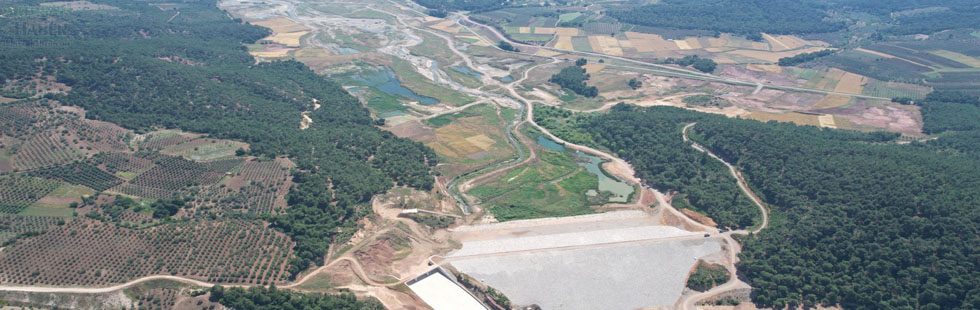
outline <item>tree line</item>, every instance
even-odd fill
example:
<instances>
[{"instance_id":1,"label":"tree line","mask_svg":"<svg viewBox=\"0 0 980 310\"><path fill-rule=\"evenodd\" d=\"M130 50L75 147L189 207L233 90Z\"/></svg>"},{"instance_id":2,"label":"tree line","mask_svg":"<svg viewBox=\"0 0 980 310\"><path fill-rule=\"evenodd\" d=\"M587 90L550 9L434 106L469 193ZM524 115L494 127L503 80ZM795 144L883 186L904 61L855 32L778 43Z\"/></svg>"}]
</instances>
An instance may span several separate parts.
<instances>
[{"instance_id":1,"label":"tree line","mask_svg":"<svg viewBox=\"0 0 980 310\"><path fill-rule=\"evenodd\" d=\"M778 59L778 66L794 66L810 61L814 60L821 57L828 56L836 52L829 49L824 49L826 50L816 51L817 52L804 53L789 57L785 57Z\"/></svg>"},{"instance_id":2,"label":"tree line","mask_svg":"<svg viewBox=\"0 0 980 310\"><path fill-rule=\"evenodd\" d=\"M823 20L829 16L820 10L820 6L806 1L780 0L665 0L654 4L608 10L609 15L623 22L639 25L675 29L692 29L744 34L756 34L762 32L784 34L820 33L837 31L844 27L843 23Z\"/></svg>"},{"instance_id":3,"label":"tree line","mask_svg":"<svg viewBox=\"0 0 980 310\"><path fill-rule=\"evenodd\" d=\"M232 287L226 288L216 284L208 291L210 301L217 302L226 307L236 310L361 310L382 310L386 309L377 300L371 299L362 301L357 299L350 291L343 291L339 294L302 294L278 289L273 285L268 288L254 286L247 289L239 287Z\"/></svg>"}]
</instances>

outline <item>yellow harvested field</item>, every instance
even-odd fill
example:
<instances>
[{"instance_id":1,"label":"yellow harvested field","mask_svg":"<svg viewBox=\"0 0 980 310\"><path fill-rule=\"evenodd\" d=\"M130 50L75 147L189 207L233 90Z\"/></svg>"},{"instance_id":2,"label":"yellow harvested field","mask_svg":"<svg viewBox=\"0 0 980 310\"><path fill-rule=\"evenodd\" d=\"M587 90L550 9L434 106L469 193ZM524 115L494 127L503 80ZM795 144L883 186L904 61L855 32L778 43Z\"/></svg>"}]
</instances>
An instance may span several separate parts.
<instances>
[{"instance_id":1,"label":"yellow harvested field","mask_svg":"<svg viewBox=\"0 0 980 310\"><path fill-rule=\"evenodd\" d=\"M971 67L980 68L980 59L967 55L951 51L945 50L933 50L935 51L930 51L930 53L964 64L971 66Z\"/></svg>"},{"instance_id":2,"label":"yellow harvested field","mask_svg":"<svg viewBox=\"0 0 980 310\"><path fill-rule=\"evenodd\" d=\"M560 34L555 42L554 48L560 49L563 50L574 50L574 48L572 42L572 37L568 36L561 36Z\"/></svg>"},{"instance_id":3,"label":"yellow harvested field","mask_svg":"<svg viewBox=\"0 0 980 310\"><path fill-rule=\"evenodd\" d=\"M839 81L833 91L844 93L855 94L861 94L864 86L869 80L864 76L848 72L845 72L841 77Z\"/></svg>"},{"instance_id":4,"label":"yellow harvested field","mask_svg":"<svg viewBox=\"0 0 980 310\"><path fill-rule=\"evenodd\" d=\"M763 36L765 40L769 42L771 47L771 50L776 51L780 51L792 49L793 48L784 43L777 38L765 33L762 33Z\"/></svg>"},{"instance_id":5,"label":"yellow harvested field","mask_svg":"<svg viewBox=\"0 0 980 310\"><path fill-rule=\"evenodd\" d=\"M808 53L822 50L825 48L817 47L812 47L810 48L792 51L776 52L749 50L740 49L729 52L730 54L754 58L774 63L778 61L780 58L789 57L804 53Z\"/></svg>"},{"instance_id":6,"label":"yellow harvested field","mask_svg":"<svg viewBox=\"0 0 980 310\"><path fill-rule=\"evenodd\" d=\"M732 64L736 63L736 61L732 59L725 56L715 56L711 58L717 63L728 64Z\"/></svg>"},{"instance_id":7,"label":"yellow harvested field","mask_svg":"<svg viewBox=\"0 0 980 310\"><path fill-rule=\"evenodd\" d=\"M587 73L591 74L596 73L600 71L606 67L606 65L602 64L593 63L589 63L582 67L586 70Z\"/></svg>"},{"instance_id":8,"label":"yellow harvested field","mask_svg":"<svg viewBox=\"0 0 980 310\"><path fill-rule=\"evenodd\" d=\"M559 27L557 28L556 29L555 34L562 36L576 36L580 34L579 30L577 28Z\"/></svg>"},{"instance_id":9,"label":"yellow harvested field","mask_svg":"<svg viewBox=\"0 0 980 310\"><path fill-rule=\"evenodd\" d=\"M890 58L896 58L896 57L892 55L879 52L862 48L857 48L856 51L874 55L881 57Z\"/></svg>"},{"instance_id":10,"label":"yellow harvested field","mask_svg":"<svg viewBox=\"0 0 980 310\"><path fill-rule=\"evenodd\" d=\"M777 74L782 72L782 67L775 65L750 64L745 67L749 70L760 72L775 73Z\"/></svg>"},{"instance_id":11,"label":"yellow harvested field","mask_svg":"<svg viewBox=\"0 0 980 310\"><path fill-rule=\"evenodd\" d=\"M294 54L295 57L326 57L331 55L329 50L322 48L304 48L297 50Z\"/></svg>"},{"instance_id":12,"label":"yellow harvested field","mask_svg":"<svg viewBox=\"0 0 980 310\"><path fill-rule=\"evenodd\" d=\"M556 32L556 28L548 27L535 27L533 32L535 33L533 34L555 34Z\"/></svg>"},{"instance_id":13,"label":"yellow harvested field","mask_svg":"<svg viewBox=\"0 0 980 310\"><path fill-rule=\"evenodd\" d=\"M815 46L826 46L830 45L824 42L816 41L807 41L798 37L790 35L782 35L774 37L784 44L790 48L788 49L794 49L810 45Z\"/></svg>"},{"instance_id":14,"label":"yellow harvested field","mask_svg":"<svg viewBox=\"0 0 980 310\"><path fill-rule=\"evenodd\" d=\"M716 53L720 53L729 51L732 50L728 48L716 47L712 47L708 48L703 49L708 52Z\"/></svg>"},{"instance_id":15,"label":"yellow harvested field","mask_svg":"<svg viewBox=\"0 0 980 310\"><path fill-rule=\"evenodd\" d=\"M494 142L491 138L483 134L479 134L479 135L468 137L465 140L479 148L485 151L490 149L493 146Z\"/></svg>"},{"instance_id":16,"label":"yellow harvested field","mask_svg":"<svg viewBox=\"0 0 980 310\"><path fill-rule=\"evenodd\" d=\"M615 56L623 56L623 51L619 44L617 39L613 37L605 36L589 36L589 42L591 46L593 51L603 54Z\"/></svg>"},{"instance_id":17,"label":"yellow harvested field","mask_svg":"<svg viewBox=\"0 0 980 310\"><path fill-rule=\"evenodd\" d=\"M703 48L702 44L701 44L699 39L696 37L691 37L684 40L690 48L695 49L699 49Z\"/></svg>"},{"instance_id":18,"label":"yellow harvested field","mask_svg":"<svg viewBox=\"0 0 980 310\"><path fill-rule=\"evenodd\" d=\"M766 122L770 121L785 122L791 122L800 125L806 125L819 126L819 121L817 116L793 112L785 113L757 112L752 112L746 115L747 118Z\"/></svg>"},{"instance_id":19,"label":"yellow harvested field","mask_svg":"<svg viewBox=\"0 0 980 310\"><path fill-rule=\"evenodd\" d=\"M822 79L817 82L814 86L814 88L826 90L834 90L841 79L847 72L840 70L836 68L831 68L825 74Z\"/></svg>"},{"instance_id":20,"label":"yellow harvested field","mask_svg":"<svg viewBox=\"0 0 980 310\"><path fill-rule=\"evenodd\" d=\"M255 57L266 58L280 58L287 57L290 50L286 49L274 51L250 51L249 54Z\"/></svg>"},{"instance_id":21,"label":"yellow harvested field","mask_svg":"<svg viewBox=\"0 0 980 310\"><path fill-rule=\"evenodd\" d=\"M430 22L442 20L442 18L435 17L431 16L425 16L424 19L425 22Z\"/></svg>"},{"instance_id":22,"label":"yellow harvested field","mask_svg":"<svg viewBox=\"0 0 980 310\"><path fill-rule=\"evenodd\" d=\"M475 42L470 44L480 46L489 46L489 44L482 40L478 37L470 35L458 35L455 37L462 39L476 40L475 41Z\"/></svg>"},{"instance_id":23,"label":"yellow harvested field","mask_svg":"<svg viewBox=\"0 0 980 310\"><path fill-rule=\"evenodd\" d=\"M674 40L673 42L676 44L679 49L684 50L688 50L692 49L692 47L688 45L688 43L684 40Z\"/></svg>"},{"instance_id":24,"label":"yellow harvested field","mask_svg":"<svg viewBox=\"0 0 980 310\"><path fill-rule=\"evenodd\" d=\"M300 47L300 38L305 35L309 33L308 31L302 31L300 32L280 33L276 33L271 36L264 39L265 40L281 44L288 47Z\"/></svg>"},{"instance_id":25,"label":"yellow harvested field","mask_svg":"<svg viewBox=\"0 0 980 310\"><path fill-rule=\"evenodd\" d=\"M838 107L846 105L851 102L851 97L843 95L830 94L825 96L815 104L812 108L817 109L821 109Z\"/></svg>"},{"instance_id":26,"label":"yellow harvested field","mask_svg":"<svg viewBox=\"0 0 980 310\"><path fill-rule=\"evenodd\" d=\"M428 26L428 27L439 30L445 32L451 33L455 33L459 32L460 28L460 27L456 26L456 23L450 20L444 20L444 21L434 24Z\"/></svg>"},{"instance_id":27,"label":"yellow harvested field","mask_svg":"<svg viewBox=\"0 0 980 310\"><path fill-rule=\"evenodd\" d=\"M672 50L678 49L676 43L664 39L659 35L634 32L627 32L625 33L631 44L631 46L635 48L638 52L652 52Z\"/></svg>"},{"instance_id":28,"label":"yellow harvested field","mask_svg":"<svg viewBox=\"0 0 980 310\"><path fill-rule=\"evenodd\" d=\"M708 47L724 47L728 46L728 40L723 38L707 38L708 43Z\"/></svg>"},{"instance_id":29,"label":"yellow harvested field","mask_svg":"<svg viewBox=\"0 0 980 310\"><path fill-rule=\"evenodd\" d=\"M468 155L487 150L482 147L489 148L494 143L490 138L469 128L453 123L434 130L436 141L430 142L425 144L438 153L448 157L458 158L462 158Z\"/></svg>"},{"instance_id":30,"label":"yellow harvested field","mask_svg":"<svg viewBox=\"0 0 980 310\"><path fill-rule=\"evenodd\" d=\"M308 31L309 29L304 25L287 18L280 17L266 20L262 20L251 22L249 23L272 29L275 33L288 33L293 32Z\"/></svg>"},{"instance_id":31,"label":"yellow harvested field","mask_svg":"<svg viewBox=\"0 0 980 310\"><path fill-rule=\"evenodd\" d=\"M831 128L837 128L836 123L834 119L834 116L829 114L819 115L818 118L819 125L820 127Z\"/></svg>"},{"instance_id":32,"label":"yellow harvested field","mask_svg":"<svg viewBox=\"0 0 980 310\"><path fill-rule=\"evenodd\" d=\"M561 55L563 54L561 53L546 49L539 49L536 55L547 57L552 57L556 56Z\"/></svg>"},{"instance_id":33,"label":"yellow harvested field","mask_svg":"<svg viewBox=\"0 0 980 310\"><path fill-rule=\"evenodd\" d=\"M531 27L519 27L519 33L524 34L530 34L531 32Z\"/></svg>"}]
</instances>

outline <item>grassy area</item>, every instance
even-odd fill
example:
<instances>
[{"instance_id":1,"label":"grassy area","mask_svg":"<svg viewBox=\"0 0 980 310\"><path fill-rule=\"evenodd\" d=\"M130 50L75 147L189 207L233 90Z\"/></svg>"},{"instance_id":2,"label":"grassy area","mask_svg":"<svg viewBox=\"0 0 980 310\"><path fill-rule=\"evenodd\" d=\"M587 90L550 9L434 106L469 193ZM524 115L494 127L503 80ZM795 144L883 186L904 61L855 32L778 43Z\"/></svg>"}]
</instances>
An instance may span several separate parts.
<instances>
[{"instance_id":1,"label":"grassy area","mask_svg":"<svg viewBox=\"0 0 980 310\"><path fill-rule=\"evenodd\" d=\"M393 63L392 68L402 85L419 95L435 98L445 104L452 106L460 106L475 101L475 99L466 95L435 84L423 76L416 72L412 64L402 59L392 57Z\"/></svg>"},{"instance_id":2,"label":"grassy area","mask_svg":"<svg viewBox=\"0 0 980 310\"><path fill-rule=\"evenodd\" d=\"M552 35L538 34L509 34L508 36L512 39L517 41L530 42L545 42L549 41L554 38Z\"/></svg>"},{"instance_id":3,"label":"grassy area","mask_svg":"<svg viewBox=\"0 0 980 310\"><path fill-rule=\"evenodd\" d=\"M161 153L178 156L182 156L191 160L198 161L207 161L231 157L235 156L235 152L240 148L245 148L245 144L226 140L210 140L210 143L198 144L187 143L175 146L161 151Z\"/></svg>"},{"instance_id":4,"label":"grassy area","mask_svg":"<svg viewBox=\"0 0 980 310\"><path fill-rule=\"evenodd\" d=\"M408 108L403 105L396 97L383 92L373 87L369 87L365 99L369 108L375 111L375 113L379 115L391 112L402 111L406 111Z\"/></svg>"},{"instance_id":5,"label":"grassy area","mask_svg":"<svg viewBox=\"0 0 980 310\"><path fill-rule=\"evenodd\" d=\"M65 217L71 217L73 214L73 210L66 205L57 204L35 203L30 206L19 213L20 215L31 216L42 216Z\"/></svg>"},{"instance_id":6,"label":"grassy area","mask_svg":"<svg viewBox=\"0 0 980 310\"><path fill-rule=\"evenodd\" d=\"M301 285L300 285L295 288L304 291L319 291L317 292L329 291L337 287L339 283L332 282L331 276L319 273L310 278L305 282Z\"/></svg>"},{"instance_id":7,"label":"grassy area","mask_svg":"<svg viewBox=\"0 0 980 310\"><path fill-rule=\"evenodd\" d=\"M58 198L78 198L90 196L95 194L95 190L85 187L86 186L64 184L53 191L47 196Z\"/></svg>"},{"instance_id":8,"label":"grassy area","mask_svg":"<svg viewBox=\"0 0 980 310\"><path fill-rule=\"evenodd\" d=\"M388 24L395 25L397 24L397 20L393 16L373 10L368 9L364 9L345 15L348 17L353 18L376 19L380 19L385 20Z\"/></svg>"},{"instance_id":9,"label":"grassy area","mask_svg":"<svg viewBox=\"0 0 980 310\"><path fill-rule=\"evenodd\" d=\"M568 22L574 20L582 15L582 13L578 12L574 12L570 13L561 14L558 19L562 22Z\"/></svg>"},{"instance_id":10,"label":"grassy area","mask_svg":"<svg viewBox=\"0 0 980 310\"><path fill-rule=\"evenodd\" d=\"M528 146L534 148L540 160L534 163L514 169L493 181L470 190L468 194L480 199L492 214L500 221L534 218L578 215L591 213L589 206L593 204L585 193L598 188L598 178L577 165L574 159L574 154L568 151L557 151L549 150L535 144ZM539 133L529 130L524 131L530 137L536 137Z\"/></svg>"},{"instance_id":11,"label":"grassy area","mask_svg":"<svg viewBox=\"0 0 980 310\"><path fill-rule=\"evenodd\" d=\"M478 116L490 120L496 120L497 118L495 109L488 104L482 104L480 105L476 105L455 113L443 115L426 120L427 124L434 127L441 127L449 124L461 118L472 117Z\"/></svg>"}]
</instances>

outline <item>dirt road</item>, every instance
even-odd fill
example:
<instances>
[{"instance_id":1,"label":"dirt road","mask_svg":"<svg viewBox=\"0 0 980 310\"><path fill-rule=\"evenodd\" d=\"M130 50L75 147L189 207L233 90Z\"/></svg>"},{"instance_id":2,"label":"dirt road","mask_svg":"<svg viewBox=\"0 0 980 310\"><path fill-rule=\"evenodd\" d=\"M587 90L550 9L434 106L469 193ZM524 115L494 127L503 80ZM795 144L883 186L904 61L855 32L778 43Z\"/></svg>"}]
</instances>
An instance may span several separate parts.
<instances>
[{"instance_id":1,"label":"dirt road","mask_svg":"<svg viewBox=\"0 0 980 310\"><path fill-rule=\"evenodd\" d=\"M678 302L677 308L683 310L696 310L696 303L701 300L717 296L723 293L736 289L749 287L749 285L738 279L735 265L738 261L737 255L741 250L741 246L731 238L731 234L739 234L746 235L750 231L742 230L724 233L724 235L733 247L729 252L729 260L725 266L730 275L729 281L721 285L715 287L708 291L682 297ZM715 154L705 147L694 141L689 139L688 132L696 123L691 123L686 125L682 130L684 141L692 142L691 146L699 151L704 152L725 165L736 179L738 187L759 207L762 218L762 223L755 229L750 232L757 233L764 229L768 226L768 210L762 201L758 197L748 186L741 174L735 167Z\"/></svg>"}]
</instances>

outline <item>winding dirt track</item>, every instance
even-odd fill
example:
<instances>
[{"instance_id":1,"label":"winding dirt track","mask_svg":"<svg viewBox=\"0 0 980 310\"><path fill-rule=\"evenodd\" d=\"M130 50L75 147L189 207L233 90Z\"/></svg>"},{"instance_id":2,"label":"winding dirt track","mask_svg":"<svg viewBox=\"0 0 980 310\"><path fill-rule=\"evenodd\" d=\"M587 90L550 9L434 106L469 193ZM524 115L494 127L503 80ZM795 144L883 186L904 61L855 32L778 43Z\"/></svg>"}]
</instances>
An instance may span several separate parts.
<instances>
[{"instance_id":1,"label":"winding dirt track","mask_svg":"<svg viewBox=\"0 0 980 310\"><path fill-rule=\"evenodd\" d=\"M738 261L737 255L741 250L741 246L731 238L731 234L737 234L746 235L750 233L757 233L764 229L768 226L768 210L763 202L758 197L748 186L741 174L734 166L721 158L702 145L688 138L688 131L697 123L689 123L682 130L684 141L689 141L694 149L705 153L724 164L736 179L738 187L759 207L762 218L762 223L755 229L750 231L742 230L728 232L723 234L732 247L729 252L729 260L725 266L730 275L729 281L721 285L715 287L708 291L692 295L683 296L676 305L678 309L687 310L696 309L696 303L701 300L717 296L734 289L749 287L749 285L738 279L735 265Z\"/></svg>"}]
</instances>

